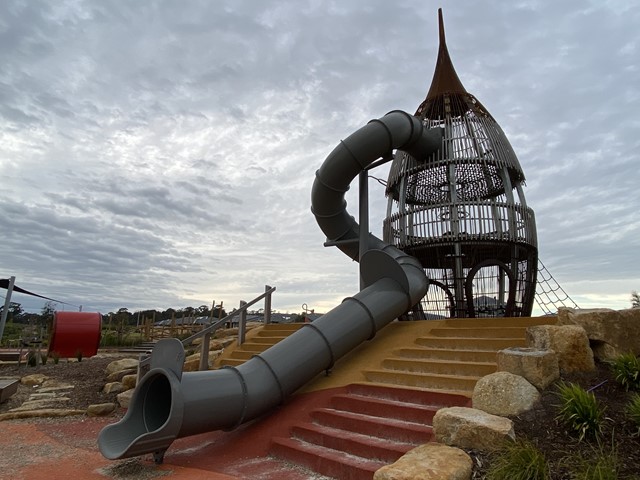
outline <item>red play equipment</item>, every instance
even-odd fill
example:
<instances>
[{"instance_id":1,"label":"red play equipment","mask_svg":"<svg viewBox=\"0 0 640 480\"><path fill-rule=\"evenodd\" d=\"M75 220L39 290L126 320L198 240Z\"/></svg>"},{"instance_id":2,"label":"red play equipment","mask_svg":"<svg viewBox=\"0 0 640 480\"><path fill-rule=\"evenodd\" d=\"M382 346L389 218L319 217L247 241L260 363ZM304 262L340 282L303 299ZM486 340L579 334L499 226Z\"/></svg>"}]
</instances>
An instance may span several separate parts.
<instances>
[{"instance_id":1,"label":"red play equipment","mask_svg":"<svg viewBox=\"0 0 640 480\"><path fill-rule=\"evenodd\" d=\"M80 354L85 358L96 355L99 346L101 333L101 314L96 312L55 312L54 317L52 331L49 344L49 354L55 353L61 357L66 358L71 358L76 357Z\"/></svg>"}]
</instances>

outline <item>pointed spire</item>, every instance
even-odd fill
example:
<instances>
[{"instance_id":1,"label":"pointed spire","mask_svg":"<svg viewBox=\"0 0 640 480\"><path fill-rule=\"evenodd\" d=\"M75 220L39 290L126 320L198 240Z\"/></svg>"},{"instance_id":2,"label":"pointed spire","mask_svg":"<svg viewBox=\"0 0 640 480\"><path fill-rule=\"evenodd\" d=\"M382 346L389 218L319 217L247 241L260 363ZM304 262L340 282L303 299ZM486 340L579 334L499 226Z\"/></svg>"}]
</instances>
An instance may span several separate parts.
<instances>
[{"instance_id":1,"label":"pointed spire","mask_svg":"<svg viewBox=\"0 0 640 480\"><path fill-rule=\"evenodd\" d=\"M426 99L428 100L446 93L467 93L458 76L453 66L446 44L443 17L441 8L438 9L439 27L439 48L437 61L431 85Z\"/></svg>"}]
</instances>

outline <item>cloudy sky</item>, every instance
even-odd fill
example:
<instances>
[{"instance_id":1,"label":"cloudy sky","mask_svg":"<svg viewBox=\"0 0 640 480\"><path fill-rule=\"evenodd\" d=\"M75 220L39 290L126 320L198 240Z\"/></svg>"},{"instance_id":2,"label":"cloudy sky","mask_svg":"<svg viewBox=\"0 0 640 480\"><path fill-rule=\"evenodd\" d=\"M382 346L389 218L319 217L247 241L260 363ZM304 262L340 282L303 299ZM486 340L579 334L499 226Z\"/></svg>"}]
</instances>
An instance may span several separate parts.
<instances>
[{"instance_id":1,"label":"cloudy sky","mask_svg":"<svg viewBox=\"0 0 640 480\"><path fill-rule=\"evenodd\" d=\"M322 247L325 240L310 211L310 191L315 171L337 143L369 120L397 108L413 113L426 95L432 77L437 48L437 8L443 6L449 51L464 86L488 108L509 137L527 177L526 197L537 217L541 260L580 307L629 308L631 290L640 290L640 108L640 4L633 0L497 1L369 0L65 1L0 1L0 279L15 275L18 286L93 311L198 306L215 300L230 308L263 292L265 283L277 287L272 306L279 311L300 312L302 303L324 312L358 290L357 265L335 249ZM371 230L379 235L386 204L382 187L371 179ZM13 299L32 311L40 311L43 301L17 293ZM348 198L351 211L356 214L355 187ZM371 174L386 179L384 166Z\"/></svg>"}]
</instances>

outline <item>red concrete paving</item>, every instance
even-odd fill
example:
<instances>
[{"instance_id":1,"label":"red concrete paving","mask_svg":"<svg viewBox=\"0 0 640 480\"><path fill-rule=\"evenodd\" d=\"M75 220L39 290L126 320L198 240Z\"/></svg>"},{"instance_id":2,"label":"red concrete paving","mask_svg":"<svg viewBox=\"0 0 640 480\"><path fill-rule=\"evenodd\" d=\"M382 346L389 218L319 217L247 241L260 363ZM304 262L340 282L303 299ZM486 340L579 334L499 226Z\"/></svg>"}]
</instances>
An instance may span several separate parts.
<instances>
[{"instance_id":1,"label":"red concrete paving","mask_svg":"<svg viewBox=\"0 0 640 480\"><path fill-rule=\"evenodd\" d=\"M106 459L100 454L96 444L98 433L106 425L117 421L116 417L98 418L74 417L52 420L25 420L0 422L0 480L31 480L35 479L60 480L100 480L117 477L150 479L157 477L190 480L206 479L215 480L286 478L290 480L305 480L311 478L318 478L307 472L292 468L282 462L266 458L272 436L286 436L290 427L294 422L307 420L307 411L326 404L331 396L344 390L340 388L294 396L283 408L276 409L271 415L230 432L217 431L176 440L167 452L163 465L154 465L150 455L141 458L112 461Z\"/></svg>"}]
</instances>

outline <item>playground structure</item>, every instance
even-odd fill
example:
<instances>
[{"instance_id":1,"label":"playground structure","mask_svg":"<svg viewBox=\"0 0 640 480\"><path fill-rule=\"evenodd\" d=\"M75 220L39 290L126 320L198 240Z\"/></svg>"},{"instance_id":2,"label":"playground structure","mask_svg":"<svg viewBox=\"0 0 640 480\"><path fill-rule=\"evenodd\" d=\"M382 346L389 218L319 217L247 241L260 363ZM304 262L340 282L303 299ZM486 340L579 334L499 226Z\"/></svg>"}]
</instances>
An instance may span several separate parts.
<instances>
[{"instance_id":1,"label":"playground structure","mask_svg":"<svg viewBox=\"0 0 640 480\"><path fill-rule=\"evenodd\" d=\"M408 316L413 319L481 317L526 317L531 315L535 294L538 257L534 211L527 206L523 191L524 173L505 134L486 108L464 88L455 71L446 46L442 14L439 10L439 52L433 79L426 98L415 113L427 128L441 128L444 133L442 147L426 162L416 161L409 152L397 152L390 169L386 189L388 200L387 216L384 222L384 240L419 259L431 284L428 294L414 306Z\"/></svg>"},{"instance_id":2,"label":"playground structure","mask_svg":"<svg viewBox=\"0 0 640 480\"><path fill-rule=\"evenodd\" d=\"M414 319L460 317L529 316L534 298L537 255L535 221L521 191L524 175L502 130L482 105L463 88L452 67L444 41L444 31L440 15L440 51L432 88L416 116L396 110L356 131L333 150L317 172L311 195L312 211L327 240L324 246L335 246L360 265L360 291L321 317L241 364L211 371L183 372L185 354L183 343L173 338L158 341L149 360L149 370L138 383L124 418L100 431L98 442L101 453L110 460L152 453L157 463L176 439L216 430L231 430L276 408L287 398L317 376L397 318ZM382 240L369 233L367 192L368 170L393 160L387 185L388 211ZM360 187L359 223L347 212L345 195L356 176Z\"/></svg>"}]
</instances>

